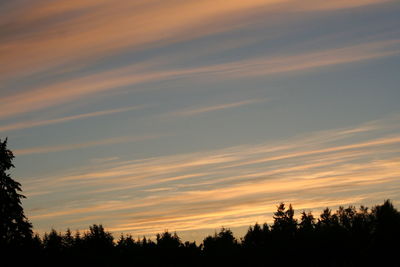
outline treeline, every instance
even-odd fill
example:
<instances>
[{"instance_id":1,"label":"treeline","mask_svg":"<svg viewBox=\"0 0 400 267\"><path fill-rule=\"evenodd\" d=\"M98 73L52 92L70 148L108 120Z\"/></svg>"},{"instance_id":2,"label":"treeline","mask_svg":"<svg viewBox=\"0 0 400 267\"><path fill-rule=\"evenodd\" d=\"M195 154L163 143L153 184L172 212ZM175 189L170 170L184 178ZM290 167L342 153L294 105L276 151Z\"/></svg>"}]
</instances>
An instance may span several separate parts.
<instances>
[{"instance_id":1,"label":"treeline","mask_svg":"<svg viewBox=\"0 0 400 267\"><path fill-rule=\"evenodd\" d=\"M14 266L169 266L312 266L400 266L398 255L400 251L400 214L389 200L370 209L364 207L356 208L352 206L346 208L340 207L335 213L327 208L316 219L311 212L302 212L299 219L295 218L292 206L286 207L283 203L279 205L273 217L274 221L272 225L264 224L251 226L243 238L239 240L235 238L231 230L222 228L219 232L205 238L199 246L194 242L183 242L176 233L165 232L157 235L155 240L143 238L135 241L130 235L123 235L116 239L100 225L92 225L86 233L73 233L69 230L62 234L54 230L42 237L33 234L32 225L24 214L21 200L24 198L20 184L11 178L9 171L14 167L13 163L14 155L7 147L7 140L0 140L0 267Z\"/></svg>"},{"instance_id":2,"label":"treeline","mask_svg":"<svg viewBox=\"0 0 400 267\"><path fill-rule=\"evenodd\" d=\"M40 265L56 266L61 265L110 266L400 266L398 255L400 247L400 214L388 200L370 209L362 206L358 209L352 206L345 208L340 206L336 213L327 208L317 218L310 212L302 212L300 218L296 219L292 206L285 207L283 203L278 206L273 218L273 224L256 224L250 227L244 237L236 239L231 230L223 228L212 236L207 236L200 245L193 242L183 242L176 233L165 232L156 236L155 240L144 238L136 240L131 235L122 235L116 239L100 225L92 225L87 232L81 234L77 232L73 233L69 230L62 234L54 230L45 234L42 238L37 235L33 236L28 248L30 261Z\"/></svg>"}]
</instances>

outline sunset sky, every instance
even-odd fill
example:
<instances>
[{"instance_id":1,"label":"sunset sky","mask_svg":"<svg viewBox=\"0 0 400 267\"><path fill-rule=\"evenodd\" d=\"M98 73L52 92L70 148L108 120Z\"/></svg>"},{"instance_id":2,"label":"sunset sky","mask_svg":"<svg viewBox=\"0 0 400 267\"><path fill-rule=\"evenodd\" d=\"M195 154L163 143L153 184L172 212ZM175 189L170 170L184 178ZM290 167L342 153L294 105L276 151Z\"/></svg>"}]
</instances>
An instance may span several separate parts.
<instances>
[{"instance_id":1,"label":"sunset sky","mask_svg":"<svg viewBox=\"0 0 400 267\"><path fill-rule=\"evenodd\" d=\"M164 230L175 231L185 240L200 240L222 226L231 228L240 237L250 224L272 221L272 213L280 202L292 203L296 210L312 210L316 215L327 206L334 209L341 205L374 205L390 198L398 208L400 200L400 2L396 0L162 0L58 0L14 0L0 2L0 138L9 137L9 147L16 156L12 177L21 183L26 199L23 203L26 214L39 234L49 230L86 229L90 224L100 223L117 236L122 232L138 236L151 236Z\"/></svg>"}]
</instances>

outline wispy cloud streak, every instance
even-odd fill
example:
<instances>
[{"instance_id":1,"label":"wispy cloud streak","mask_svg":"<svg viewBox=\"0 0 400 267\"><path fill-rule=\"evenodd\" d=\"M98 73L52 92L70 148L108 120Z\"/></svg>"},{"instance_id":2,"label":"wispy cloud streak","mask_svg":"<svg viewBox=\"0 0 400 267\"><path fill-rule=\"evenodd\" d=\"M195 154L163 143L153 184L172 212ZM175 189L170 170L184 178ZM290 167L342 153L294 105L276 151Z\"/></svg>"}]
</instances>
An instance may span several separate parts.
<instances>
[{"instance_id":1,"label":"wispy cloud streak","mask_svg":"<svg viewBox=\"0 0 400 267\"><path fill-rule=\"evenodd\" d=\"M86 197L78 202L65 201L62 207L48 208L44 211L29 211L32 221L43 225L48 220L74 223L78 229L103 214L102 220L114 231L124 231L136 234L150 234L167 229L182 231L210 228L224 226L236 227L267 219L279 201L292 202L297 208L314 210L329 206L341 204L370 204L388 197L400 202L395 192L400 188L398 179L400 172L399 129L393 126L399 117L394 117L389 120L376 121L350 128L318 132L311 137L298 137L273 143L241 146L212 151L129 161L112 162L106 167L99 167L78 171L74 171L69 175L48 178L36 179L24 185L33 204L49 194L56 194L62 192L72 197L75 191L84 192ZM336 140L341 140L342 145L334 145ZM365 140L354 144L354 139Z\"/></svg>"},{"instance_id":2,"label":"wispy cloud streak","mask_svg":"<svg viewBox=\"0 0 400 267\"><path fill-rule=\"evenodd\" d=\"M380 4L388 1L368 0L363 1L357 0L326 2L324 1L304 1L300 4L293 0L251 0L245 1L237 0L225 1L215 0L197 1L191 0L168 2L156 0L148 1L144 4L130 1L120 1L117 6L106 1L87 1L83 2L66 0L54 2L45 0L39 0L29 4L18 1L2 14L0 23L7 26L0 47L3 57L4 64L0 68L0 72L9 75L19 70L19 73L33 73L80 60L92 61L100 55L114 53L129 48L140 49L147 44L177 42L241 27L245 21L251 20L256 11L266 14L309 11L326 11ZM25 61L15 60L21 58Z\"/></svg>"},{"instance_id":3,"label":"wispy cloud streak","mask_svg":"<svg viewBox=\"0 0 400 267\"><path fill-rule=\"evenodd\" d=\"M184 117L193 116L205 113L222 110L254 104L268 101L268 99L250 99L241 101L234 102L221 104L209 106L194 108L186 109L173 112L170 112L162 115L162 117Z\"/></svg>"},{"instance_id":4,"label":"wispy cloud streak","mask_svg":"<svg viewBox=\"0 0 400 267\"><path fill-rule=\"evenodd\" d=\"M28 121L20 122L3 126L0 126L0 132L12 131L48 125L57 124L63 123L71 121L78 120L95 117L114 114L119 113L126 112L142 108L138 106L133 107L127 107L115 109L106 110L87 113L69 116L59 118L37 121Z\"/></svg>"},{"instance_id":5,"label":"wispy cloud streak","mask_svg":"<svg viewBox=\"0 0 400 267\"><path fill-rule=\"evenodd\" d=\"M10 116L42 109L77 99L81 97L106 91L114 90L119 87L126 86L132 86L148 82L197 76L203 77L204 76L218 78L234 78L260 76L303 71L324 67L356 62L400 54L400 40L389 40L355 45L336 49L332 49L316 52L278 56L265 56L261 58L233 62L193 68L158 71L142 70L135 65L126 67L56 84L47 87L37 88L30 91L2 98L3 104L0 108L0 118L4 118Z\"/></svg>"},{"instance_id":6,"label":"wispy cloud streak","mask_svg":"<svg viewBox=\"0 0 400 267\"><path fill-rule=\"evenodd\" d=\"M133 142L142 141L160 137L153 135L147 135L149 136L136 137L126 136L120 137L110 138L82 143L67 144L51 146L44 146L21 149L14 150L14 153L19 156L35 154L39 154L55 152L64 151L74 150L97 146L106 145L116 144L129 142Z\"/></svg>"}]
</instances>

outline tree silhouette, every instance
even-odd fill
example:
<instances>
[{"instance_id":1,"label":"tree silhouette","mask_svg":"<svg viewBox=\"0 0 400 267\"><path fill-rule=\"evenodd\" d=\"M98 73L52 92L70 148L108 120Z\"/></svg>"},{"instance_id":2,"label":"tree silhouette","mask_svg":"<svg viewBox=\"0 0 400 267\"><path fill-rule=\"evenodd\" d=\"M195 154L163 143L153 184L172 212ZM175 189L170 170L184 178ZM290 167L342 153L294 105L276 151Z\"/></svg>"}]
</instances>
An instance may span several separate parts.
<instances>
[{"instance_id":1,"label":"tree silhouette","mask_svg":"<svg viewBox=\"0 0 400 267\"><path fill-rule=\"evenodd\" d=\"M205 238L203 242L204 246L204 251L214 251L220 249L230 250L235 248L237 244L237 239L233 236L233 232L229 229L222 227L219 233L215 233L214 236L209 236Z\"/></svg>"},{"instance_id":2,"label":"tree silhouette","mask_svg":"<svg viewBox=\"0 0 400 267\"><path fill-rule=\"evenodd\" d=\"M156 251L159 260L158 265L175 266L179 263L182 258L181 251L182 253L183 245L180 239L176 233L172 234L166 230L164 233L156 235L156 241L157 251Z\"/></svg>"},{"instance_id":3,"label":"tree silhouette","mask_svg":"<svg viewBox=\"0 0 400 267\"><path fill-rule=\"evenodd\" d=\"M375 206L372 210L372 246L377 255L387 255L383 258L379 257L375 257L374 259L377 263L380 262L384 265L389 266L391 262L395 261L399 265L398 257L398 253L400 250L400 214L394 207L392 203L388 200L386 200L383 205Z\"/></svg>"},{"instance_id":4,"label":"tree silhouette","mask_svg":"<svg viewBox=\"0 0 400 267\"><path fill-rule=\"evenodd\" d=\"M203 243L204 247L203 250L207 261L211 263L211 265L220 266L231 266L238 261L238 253L239 245L231 230L226 228L222 227L219 233L215 233L214 236L209 236L204 239Z\"/></svg>"},{"instance_id":5,"label":"tree silhouette","mask_svg":"<svg viewBox=\"0 0 400 267\"><path fill-rule=\"evenodd\" d=\"M89 227L89 231L84 233L82 240L82 247L80 251L80 258L86 266L111 266L112 264L114 252L114 239L111 233L105 230L101 224L94 224Z\"/></svg>"},{"instance_id":6,"label":"tree silhouette","mask_svg":"<svg viewBox=\"0 0 400 267\"><path fill-rule=\"evenodd\" d=\"M52 255L57 255L61 253L63 249L63 237L60 232L59 234L56 230L52 229L48 235L47 232L44 236L43 241L44 246L47 252Z\"/></svg>"},{"instance_id":7,"label":"tree silhouette","mask_svg":"<svg viewBox=\"0 0 400 267\"><path fill-rule=\"evenodd\" d=\"M253 226L250 226L246 234L243 239L242 243L244 247L251 249L260 248L265 248L267 245L270 238L270 232L268 224L265 223L262 227L257 223Z\"/></svg>"},{"instance_id":8,"label":"tree silhouette","mask_svg":"<svg viewBox=\"0 0 400 267\"><path fill-rule=\"evenodd\" d=\"M372 212L374 216L374 225L373 231L374 237L376 241L389 244L400 237L400 213L395 209L393 205L390 201L386 200L383 205L379 205L373 208Z\"/></svg>"},{"instance_id":9,"label":"tree silhouette","mask_svg":"<svg viewBox=\"0 0 400 267\"><path fill-rule=\"evenodd\" d=\"M247 232L242 240L243 255L241 261L244 263L241 265L252 266L265 266L265 253L269 250L272 243L272 239L270 229L268 224L264 223L262 226L257 223L253 226L250 226Z\"/></svg>"},{"instance_id":10,"label":"tree silhouette","mask_svg":"<svg viewBox=\"0 0 400 267\"><path fill-rule=\"evenodd\" d=\"M21 200L26 197L19 193L21 191L21 184L13 180L8 172L12 168L14 168L13 161L14 157L13 153L7 147L7 138L3 141L0 140L0 248L16 248L24 246L32 240L32 226L25 216L24 213Z\"/></svg>"},{"instance_id":11,"label":"tree silhouette","mask_svg":"<svg viewBox=\"0 0 400 267\"><path fill-rule=\"evenodd\" d=\"M286 211L285 203L281 203L277 208L277 210L274 214L273 219L274 217L274 222L272 226L272 233L275 238L279 239L279 242L289 242L294 239L296 233L297 227L297 219L294 218L294 210L291 203Z\"/></svg>"},{"instance_id":12,"label":"tree silhouette","mask_svg":"<svg viewBox=\"0 0 400 267\"><path fill-rule=\"evenodd\" d=\"M286 207L284 203L280 203L273 215L273 225L257 223L249 227L243 238L238 241L230 229L224 228L212 235L206 237L198 247L195 242L182 242L178 235L167 231L156 235L156 243L145 237L136 241L129 235L122 235L115 244L113 235L105 230L102 225L93 224L82 236L77 230L74 235L69 228L64 234L53 229L41 238L38 234L32 235L32 226L24 215L21 201L24 197L21 193L21 185L12 179L9 172L13 167L14 154L7 148L7 139L0 142L0 266L116 266L253 266L329 266L333 267L362 266L400 266L397 255L400 250L400 213L389 200L370 209L362 205L358 210L353 206L346 207L340 206L335 212L328 208L324 209L318 218L311 213L303 211L297 220L292 205Z\"/></svg>"},{"instance_id":13,"label":"tree silhouette","mask_svg":"<svg viewBox=\"0 0 400 267\"><path fill-rule=\"evenodd\" d=\"M310 212L306 213L304 210L301 214L301 220L299 224L299 231L304 233L307 234L308 234L314 231L315 227L315 219L312 213Z\"/></svg>"},{"instance_id":14,"label":"tree silhouette","mask_svg":"<svg viewBox=\"0 0 400 267\"><path fill-rule=\"evenodd\" d=\"M157 234L156 239L157 243L157 247L164 249L175 249L179 248L182 244L180 240L180 239L176 233L176 231L173 235L167 231L166 231L162 234Z\"/></svg>"},{"instance_id":15,"label":"tree silhouette","mask_svg":"<svg viewBox=\"0 0 400 267\"><path fill-rule=\"evenodd\" d=\"M73 247L74 245L74 239L72 235L71 230L68 228L65 234L65 235L62 236L63 247L66 247L64 248L69 249Z\"/></svg>"},{"instance_id":16,"label":"tree silhouette","mask_svg":"<svg viewBox=\"0 0 400 267\"><path fill-rule=\"evenodd\" d=\"M129 235L121 235L118 241L114 244L112 234L105 231L101 225L92 224L82 238L78 231L74 234L69 230L62 234L54 230L44 236L42 240L37 234L31 244L30 266L69 266L73 265L82 266L216 266L322 266L340 267L355 266L398 266L397 254L400 249L400 214L389 200L371 209L362 206L357 210L354 206L340 207L334 212L328 208L324 209L317 220L311 212L302 211L297 222L293 208L290 204L287 209L283 203L277 206L277 210L274 214L274 222L271 226L265 223L261 225L257 223L250 227L239 243L230 229L223 228L213 235L206 237L200 247L193 242L182 243L178 235L167 231L156 236L156 243L146 238L135 240Z\"/></svg>"},{"instance_id":17,"label":"tree silhouette","mask_svg":"<svg viewBox=\"0 0 400 267\"><path fill-rule=\"evenodd\" d=\"M88 248L93 248L99 251L106 250L111 248L114 246L113 239L114 239L111 233L107 232L102 225L93 224L93 225L89 227L89 232L85 233L84 238L84 242Z\"/></svg>"}]
</instances>

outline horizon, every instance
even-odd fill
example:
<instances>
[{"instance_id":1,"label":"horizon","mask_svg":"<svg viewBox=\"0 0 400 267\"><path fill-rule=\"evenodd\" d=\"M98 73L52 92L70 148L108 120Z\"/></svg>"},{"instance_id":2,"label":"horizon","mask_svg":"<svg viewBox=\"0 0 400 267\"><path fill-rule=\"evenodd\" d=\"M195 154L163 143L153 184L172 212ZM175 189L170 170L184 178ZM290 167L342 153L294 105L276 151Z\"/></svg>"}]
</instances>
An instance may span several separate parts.
<instances>
[{"instance_id":1,"label":"horizon","mask_svg":"<svg viewBox=\"0 0 400 267\"><path fill-rule=\"evenodd\" d=\"M170 231L166 229L151 236L142 235L144 236L133 236L129 233L108 231L107 227L101 224L90 224L87 228L74 230L69 228L62 230L53 228L41 233L35 231L33 235L43 239L53 231L54 231L60 236L64 236L69 231L75 237L78 232L80 236L85 236L86 234L90 234L90 227L97 226L103 227L105 232L111 234L113 238L113 243L116 244L121 240L121 237L126 238L130 237L136 242L141 242L145 239L150 242L157 242L157 236L167 233L172 234L177 234L182 244L187 241L195 244L199 246L204 243L204 240L208 237L214 237L222 231L231 231L238 244L243 243L243 239L249 231L257 225L261 227L267 225L270 230L273 229L274 221L272 216L271 219L266 222L256 222L246 227L237 227L238 232L231 228L222 226L214 229L214 232L206 232L206 236L200 237L196 235L196 239L182 239L180 235L175 231ZM325 209L329 209L334 214L336 214L340 208L355 208L356 212L360 212L361 208L367 208L369 215L375 207L383 205L384 204L376 204L376 205L369 207L363 205L359 206L347 206L339 205L336 209L331 207L326 207L317 214L313 211L309 210L297 210L293 206L294 214L294 219L298 224L298 228L300 226L302 211L313 215L315 220L314 224L318 226L322 214ZM288 210L290 203L279 203L281 204L285 204L285 209ZM392 204L391 200L387 199L383 203L387 201ZM275 205L275 212L279 205ZM184 231L182 236L185 236Z\"/></svg>"},{"instance_id":2,"label":"horizon","mask_svg":"<svg viewBox=\"0 0 400 267\"><path fill-rule=\"evenodd\" d=\"M400 75L400 2L392 0L305 1L301 4L293 0L171 1L78 1L16 1L0 3L0 93L0 139L8 138L9 148L15 155L13 178L22 184L22 193L28 197L23 202L25 214L37 232L83 230L93 224L101 224L116 237L122 232L134 236L153 236L166 230L177 233L185 241L199 240L223 227L231 229L238 238L254 223L271 223L272 214L280 202L291 204L297 212L304 210L318 213L327 207L336 210L339 205L370 206L390 199L397 208L400 203Z\"/></svg>"}]
</instances>

